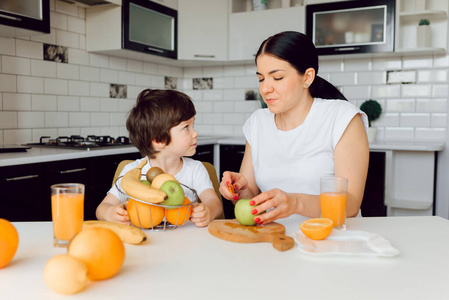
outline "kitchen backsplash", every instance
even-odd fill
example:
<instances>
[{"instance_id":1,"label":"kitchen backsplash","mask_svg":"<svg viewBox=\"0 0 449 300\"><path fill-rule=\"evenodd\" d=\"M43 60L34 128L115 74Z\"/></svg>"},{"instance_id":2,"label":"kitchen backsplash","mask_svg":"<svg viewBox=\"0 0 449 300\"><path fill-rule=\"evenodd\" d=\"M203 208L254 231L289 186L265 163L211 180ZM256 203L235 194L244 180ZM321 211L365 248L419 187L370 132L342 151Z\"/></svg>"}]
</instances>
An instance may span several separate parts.
<instances>
[{"instance_id":1,"label":"kitchen backsplash","mask_svg":"<svg viewBox=\"0 0 449 300\"><path fill-rule=\"evenodd\" d=\"M193 98L197 110L196 127L200 134L242 136L241 126L253 111L262 105L259 100L245 100L250 95L259 95L255 64L249 64L182 68L86 52L85 23L85 9L58 1L51 1L51 34L25 38L0 38L0 143L18 143L37 142L40 136L48 135L53 137L76 134L85 135L91 134L116 136L127 135L125 124L127 113L132 107L139 92L146 88L175 88L188 94ZM379 120L372 123L379 129L377 140L432 141L445 142L446 136L449 86L448 82L449 56L445 55L398 56L383 58L324 58L320 63L319 75L336 85L352 103L358 106L365 100L376 99L382 104L383 112Z\"/></svg>"}]
</instances>

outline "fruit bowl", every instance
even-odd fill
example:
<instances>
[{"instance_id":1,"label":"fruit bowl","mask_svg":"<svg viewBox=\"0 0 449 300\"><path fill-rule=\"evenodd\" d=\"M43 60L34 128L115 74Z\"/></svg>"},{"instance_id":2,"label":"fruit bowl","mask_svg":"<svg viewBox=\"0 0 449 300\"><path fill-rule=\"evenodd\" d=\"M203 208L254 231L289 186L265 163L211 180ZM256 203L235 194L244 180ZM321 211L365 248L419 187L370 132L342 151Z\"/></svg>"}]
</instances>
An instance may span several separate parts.
<instances>
[{"instance_id":1,"label":"fruit bowl","mask_svg":"<svg viewBox=\"0 0 449 300\"><path fill-rule=\"evenodd\" d=\"M192 209L192 205L196 204L200 202L197 192L193 189L181 183L179 184L182 186L186 196L184 202L180 205L169 205L155 204L131 197L125 193L117 183L117 182L120 177L116 180L115 184L119 191L128 197L128 199L125 203L125 207L128 212L128 216L131 224L135 227L145 230L159 231L172 230L182 226L189 220Z\"/></svg>"}]
</instances>

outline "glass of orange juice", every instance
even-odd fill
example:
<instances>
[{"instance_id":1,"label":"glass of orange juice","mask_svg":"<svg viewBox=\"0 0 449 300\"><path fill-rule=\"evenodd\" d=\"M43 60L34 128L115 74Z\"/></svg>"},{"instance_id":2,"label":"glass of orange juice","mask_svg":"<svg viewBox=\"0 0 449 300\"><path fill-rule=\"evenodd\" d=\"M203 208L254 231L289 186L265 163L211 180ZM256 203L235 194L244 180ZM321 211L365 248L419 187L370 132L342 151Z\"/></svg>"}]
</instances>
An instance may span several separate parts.
<instances>
[{"instance_id":1,"label":"glass of orange juice","mask_svg":"<svg viewBox=\"0 0 449 300\"><path fill-rule=\"evenodd\" d=\"M63 183L59 184L51 185L51 197L52 215L54 239L54 247L66 247L70 240L78 233L82 230L84 215L83 211L84 209L84 195L85 185L78 183Z\"/></svg>"},{"instance_id":2,"label":"glass of orange juice","mask_svg":"<svg viewBox=\"0 0 449 300\"><path fill-rule=\"evenodd\" d=\"M320 178L320 197L321 217L331 219L333 223L333 227L339 229L345 230L346 228L345 222L346 216L347 194L347 190L348 182L347 178L332 176L325 176Z\"/></svg>"}]
</instances>

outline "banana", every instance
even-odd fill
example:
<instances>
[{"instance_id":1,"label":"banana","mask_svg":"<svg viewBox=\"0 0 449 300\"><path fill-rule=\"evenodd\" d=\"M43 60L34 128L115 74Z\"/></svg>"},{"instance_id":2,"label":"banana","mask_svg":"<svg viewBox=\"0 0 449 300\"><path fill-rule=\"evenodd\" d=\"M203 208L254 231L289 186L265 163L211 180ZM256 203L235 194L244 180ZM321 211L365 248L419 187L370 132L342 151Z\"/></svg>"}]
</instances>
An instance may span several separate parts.
<instances>
[{"instance_id":1,"label":"banana","mask_svg":"<svg viewBox=\"0 0 449 300\"><path fill-rule=\"evenodd\" d=\"M160 203L167 199L168 199L167 194L164 192L151 186L146 185L140 181L141 175L141 170L148 160L145 158L137 167L125 173L121 181L121 187L127 194L129 196L136 199L151 203Z\"/></svg>"},{"instance_id":2,"label":"banana","mask_svg":"<svg viewBox=\"0 0 449 300\"><path fill-rule=\"evenodd\" d=\"M83 222L83 229L94 227L100 227L108 229L112 231L117 234L120 239L125 243L136 245L140 244L148 239L146 235L141 229L128 225L120 223L105 221L90 220Z\"/></svg>"}]
</instances>

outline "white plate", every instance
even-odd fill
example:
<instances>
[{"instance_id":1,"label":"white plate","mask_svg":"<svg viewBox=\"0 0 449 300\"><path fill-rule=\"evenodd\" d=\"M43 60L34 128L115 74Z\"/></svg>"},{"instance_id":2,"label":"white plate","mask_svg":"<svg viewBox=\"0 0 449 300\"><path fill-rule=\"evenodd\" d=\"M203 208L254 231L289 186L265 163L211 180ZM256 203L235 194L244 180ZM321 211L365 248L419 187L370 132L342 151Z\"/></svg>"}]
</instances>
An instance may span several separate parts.
<instances>
[{"instance_id":1,"label":"white plate","mask_svg":"<svg viewBox=\"0 0 449 300\"><path fill-rule=\"evenodd\" d=\"M363 231L339 230L333 230L331 234L324 240L313 240L307 237L300 230L295 232L293 236L299 247L299 250L304 253L314 255L351 255L374 256L391 257L399 255L399 251L391 245L389 241L379 235Z\"/></svg>"}]
</instances>

